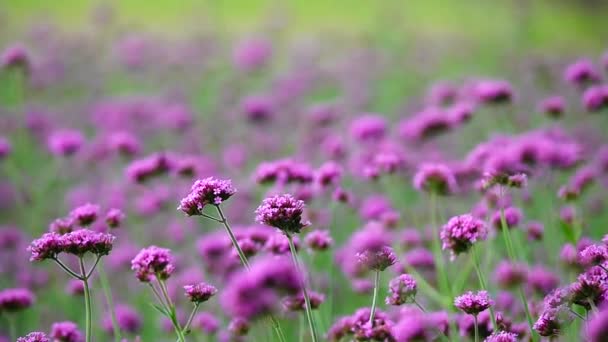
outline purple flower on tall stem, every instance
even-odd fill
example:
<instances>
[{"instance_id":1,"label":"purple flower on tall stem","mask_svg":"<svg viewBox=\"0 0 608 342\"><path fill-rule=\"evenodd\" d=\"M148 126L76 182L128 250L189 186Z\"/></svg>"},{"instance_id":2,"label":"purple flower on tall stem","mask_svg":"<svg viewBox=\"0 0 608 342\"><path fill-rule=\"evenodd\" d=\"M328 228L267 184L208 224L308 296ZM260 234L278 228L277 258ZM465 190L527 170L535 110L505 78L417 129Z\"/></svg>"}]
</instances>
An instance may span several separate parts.
<instances>
[{"instance_id":1,"label":"purple flower on tall stem","mask_svg":"<svg viewBox=\"0 0 608 342\"><path fill-rule=\"evenodd\" d=\"M402 274L397 277L393 279L389 282L389 296L387 296L385 302L390 305L401 305L406 303L411 300L411 301L415 302L415 298L417 291L417 283L415 279L408 274Z\"/></svg>"},{"instance_id":2,"label":"purple flower on tall stem","mask_svg":"<svg viewBox=\"0 0 608 342\"><path fill-rule=\"evenodd\" d=\"M442 249L450 251L452 261L459 254L468 252L474 243L480 240L485 240L487 236L487 229L484 222L468 214L456 216L451 218L446 225L444 225L440 234L440 237L442 241Z\"/></svg>"},{"instance_id":3,"label":"purple flower on tall stem","mask_svg":"<svg viewBox=\"0 0 608 342\"><path fill-rule=\"evenodd\" d=\"M457 189L457 184L456 179L452 171L446 166L442 164L422 164L416 173L413 180L413 184L416 189L420 191L424 191L438 194L439 195L448 195L454 193Z\"/></svg>"},{"instance_id":4,"label":"purple flower on tall stem","mask_svg":"<svg viewBox=\"0 0 608 342\"><path fill-rule=\"evenodd\" d=\"M479 341L479 329L477 319L478 315L483 311L489 308L494 304L486 291L480 291L476 293L470 291L455 298L454 303L456 307L464 312L473 316L474 317L475 333L475 342Z\"/></svg>"},{"instance_id":5,"label":"purple flower on tall stem","mask_svg":"<svg viewBox=\"0 0 608 342\"><path fill-rule=\"evenodd\" d=\"M64 321L62 322L57 322L52 324L51 329L50 336L57 342L80 342L84 341L84 338L76 323L69 321Z\"/></svg>"},{"instance_id":6,"label":"purple flower on tall stem","mask_svg":"<svg viewBox=\"0 0 608 342\"><path fill-rule=\"evenodd\" d=\"M217 289L213 286L205 283L199 283L197 284L184 286L185 293L187 298L192 302L196 304L199 304L208 300L212 297L217 293Z\"/></svg>"}]
</instances>

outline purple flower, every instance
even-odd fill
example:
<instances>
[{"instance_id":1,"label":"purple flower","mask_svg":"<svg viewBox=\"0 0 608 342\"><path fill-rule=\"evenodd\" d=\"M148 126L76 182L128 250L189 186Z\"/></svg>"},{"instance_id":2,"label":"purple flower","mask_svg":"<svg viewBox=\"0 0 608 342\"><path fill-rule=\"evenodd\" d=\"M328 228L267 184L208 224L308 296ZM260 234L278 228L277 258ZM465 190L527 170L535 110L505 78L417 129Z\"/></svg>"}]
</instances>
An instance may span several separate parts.
<instances>
[{"instance_id":1,"label":"purple flower","mask_svg":"<svg viewBox=\"0 0 608 342\"><path fill-rule=\"evenodd\" d=\"M119 327L122 331L134 334L138 333L141 329L142 325L142 320L140 316L135 309L127 305L121 304L117 304L115 307L115 313L117 322ZM104 331L109 334L113 334L113 330L111 316L108 312L104 317L102 321L101 325Z\"/></svg>"},{"instance_id":2,"label":"purple flower","mask_svg":"<svg viewBox=\"0 0 608 342\"><path fill-rule=\"evenodd\" d=\"M211 313L207 312L199 312L194 318L192 322L192 327L197 328L201 330L207 334L215 334L218 330L220 326L220 322L216 316Z\"/></svg>"},{"instance_id":3,"label":"purple flower","mask_svg":"<svg viewBox=\"0 0 608 342\"><path fill-rule=\"evenodd\" d=\"M601 342L606 340L606 336L608 336L608 309L604 308L603 309L591 317L591 318L588 322L585 330L585 334L582 338L589 342Z\"/></svg>"},{"instance_id":4,"label":"purple flower","mask_svg":"<svg viewBox=\"0 0 608 342\"><path fill-rule=\"evenodd\" d=\"M250 323L247 319L240 317L236 317L231 320L228 326L228 329L230 333L236 336L244 336L249 332L250 328Z\"/></svg>"},{"instance_id":5,"label":"purple flower","mask_svg":"<svg viewBox=\"0 0 608 342\"><path fill-rule=\"evenodd\" d=\"M198 180L192 185L190 193L186 197L182 199L178 208L189 216L198 215L202 215L202 211L206 205L211 205L218 206L236 193L236 190L234 189L230 180L222 180L211 177Z\"/></svg>"},{"instance_id":6,"label":"purple flower","mask_svg":"<svg viewBox=\"0 0 608 342\"><path fill-rule=\"evenodd\" d=\"M501 261L496 267L494 274L494 279L496 283L500 286L504 288L512 288L521 284L526 281L528 272L525 264L513 263L506 261Z\"/></svg>"},{"instance_id":7,"label":"purple flower","mask_svg":"<svg viewBox=\"0 0 608 342\"><path fill-rule=\"evenodd\" d=\"M604 263L608 258L608 247L605 245L594 245L596 244L588 246L579 253L579 260L583 265L590 266L600 265Z\"/></svg>"},{"instance_id":8,"label":"purple flower","mask_svg":"<svg viewBox=\"0 0 608 342\"><path fill-rule=\"evenodd\" d=\"M302 292L295 295L288 296L282 299L282 303L283 307L286 311L305 311L306 309L305 300ZM316 309L324 302L325 298L323 294L313 291L309 291L308 293L312 310Z\"/></svg>"},{"instance_id":9,"label":"purple flower","mask_svg":"<svg viewBox=\"0 0 608 342\"><path fill-rule=\"evenodd\" d=\"M305 204L302 200L298 200L289 194L282 195L277 195L264 199L261 204L256 210L256 222L277 228L286 233L299 233L302 228L306 227L310 223L302 221L302 215L305 208Z\"/></svg>"},{"instance_id":10,"label":"purple flower","mask_svg":"<svg viewBox=\"0 0 608 342\"><path fill-rule=\"evenodd\" d=\"M143 282L150 282L154 276L162 280L168 279L174 271L173 258L169 249L162 248L155 246L151 246L141 250L131 262L131 268L135 273L138 279Z\"/></svg>"},{"instance_id":11,"label":"purple flower","mask_svg":"<svg viewBox=\"0 0 608 342\"><path fill-rule=\"evenodd\" d=\"M11 288L0 291L0 312L14 312L23 310L28 308L34 304L35 298L34 294L30 290L23 288Z\"/></svg>"},{"instance_id":12,"label":"purple flower","mask_svg":"<svg viewBox=\"0 0 608 342\"><path fill-rule=\"evenodd\" d=\"M64 218L59 218L54 220L49 226L49 231L55 233L62 235L65 234L72 232L74 229L74 219L71 217L68 217Z\"/></svg>"},{"instance_id":13,"label":"purple flower","mask_svg":"<svg viewBox=\"0 0 608 342\"><path fill-rule=\"evenodd\" d=\"M216 294L218 290L214 286L204 283L199 283L197 284L184 286L185 294L191 302L198 304L206 301Z\"/></svg>"},{"instance_id":14,"label":"purple flower","mask_svg":"<svg viewBox=\"0 0 608 342\"><path fill-rule=\"evenodd\" d=\"M62 322L57 322L52 324L51 329L50 336L57 342L80 342L84 341L84 338L76 323L69 321L64 321Z\"/></svg>"},{"instance_id":15,"label":"purple flower","mask_svg":"<svg viewBox=\"0 0 608 342\"><path fill-rule=\"evenodd\" d=\"M135 160L128 165L125 172L128 179L135 183L142 183L155 176L161 175L168 172L170 169L170 162L166 155L162 153L156 153L142 159Z\"/></svg>"},{"instance_id":16,"label":"purple flower","mask_svg":"<svg viewBox=\"0 0 608 342\"><path fill-rule=\"evenodd\" d=\"M81 226L88 226L96 221L99 215L100 207L96 205L89 203L80 206L72 210L69 215L73 220Z\"/></svg>"},{"instance_id":17,"label":"purple flower","mask_svg":"<svg viewBox=\"0 0 608 342\"><path fill-rule=\"evenodd\" d=\"M373 141L378 141L385 137L387 129L387 123L385 118L375 113L366 113L354 119L350 126L350 133L353 138L360 142Z\"/></svg>"},{"instance_id":18,"label":"purple flower","mask_svg":"<svg viewBox=\"0 0 608 342\"><path fill-rule=\"evenodd\" d=\"M250 122L256 123L260 123L268 121L271 119L274 112L274 104L271 97L262 95L254 95L244 98L241 105L243 111Z\"/></svg>"},{"instance_id":19,"label":"purple flower","mask_svg":"<svg viewBox=\"0 0 608 342\"><path fill-rule=\"evenodd\" d=\"M23 337L19 337L16 342L50 342L50 340L47 336L47 335L42 332L32 332Z\"/></svg>"},{"instance_id":20,"label":"purple flower","mask_svg":"<svg viewBox=\"0 0 608 342\"><path fill-rule=\"evenodd\" d=\"M582 103L585 108L588 112L595 112L600 110L608 105L608 85L604 84L592 86L586 89L582 96Z\"/></svg>"},{"instance_id":21,"label":"purple flower","mask_svg":"<svg viewBox=\"0 0 608 342\"><path fill-rule=\"evenodd\" d=\"M449 112L443 109L434 107L430 107L414 115L413 117L404 119L400 122L398 127L400 136L404 139L410 141L418 141L434 137L451 129L456 126L453 115L457 112ZM458 112L457 115L462 115L462 112ZM457 119L462 120L459 116Z\"/></svg>"},{"instance_id":22,"label":"purple flower","mask_svg":"<svg viewBox=\"0 0 608 342\"><path fill-rule=\"evenodd\" d=\"M0 160L4 159L6 157L11 153L12 147L8 139L4 137L0 136Z\"/></svg>"},{"instance_id":23,"label":"purple flower","mask_svg":"<svg viewBox=\"0 0 608 342\"><path fill-rule=\"evenodd\" d=\"M442 164L424 164L418 168L413 180L413 184L416 189L420 191L433 192L439 195L448 195L457 191L457 185L455 177L451 169Z\"/></svg>"},{"instance_id":24,"label":"purple flower","mask_svg":"<svg viewBox=\"0 0 608 342\"><path fill-rule=\"evenodd\" d=\"M305 242L308 247L312 250L317 251L323 251L329 249L333 244L333 240L328 230L314 230L307 234L305 238Z\"/></svg>"},{"instance_id":25,"label":"purple flower","mask_svg":"<svg viewBox=\"0 0 608 342\"><path fill-rule=\"evenodd\" d=\"M233 62L238 68L247 71L251 71L263 67L272 56L272 47L269 41L261 39L249 39L238 43L233 52Z\"/></svg>"},{"instance_id":26,"label":"purple flower","mask_svg":"<svg viewBox=\"0 0 608 342\"><path fill-rule=\"evenodd\" d=\"M564 79L568 82L575 85L580 86L590 83L596 82L600 80L600 74L596 71L594 66L591 60L583 58L567 66L567 67L564 71Z\"/></svg>"},{"instance_id":27,"label":"purple flower","mask_svg":"<svg viewBox=\"0 0 608 342\"><path fill-rule=\"evenodd\" d=\"M32 241L30 245L27 249L31 254L30 261L41 261L47 259L52 259L56 257L62 250L62 245L61 236L56 233L45 233L39 238Z\"/></svg>"},{"instance_id":28,"label":"purple flower","mask_svg":"<svg viewBox=\"0 0 608 342\"><path fill-rule=\"evenodd\" d=\"M397 258L392 248L387 246L384 246L378 249L367 249L363 251L356 254L357 262L362 266L370 270L383 271L390 266L396 263Z\"/></svg>"},{"instance_id":29,"label":"purple flower","mask_svg":"<svg viewBox=\"0 0 608 342\"><path fill-rule=\"evenodd\" d=\"M135 136L129 132L116 132L111 134L108 138L108 146L112 151L116 151L125 156L132 156L140 152L141 148L139 140Z\"/></svg>"},{"instance_id":30,"label":"purple flower","mask_svg":"<svg viewBox=\"0 0 608 342\"><path fill-rule=\"evenodd\" d=\"M562 329L571 319L571 317L564 305L556 308L549 308L543 311L538 320L534 323L533 328L539 335L547 337L557 336L561 333Z\"/></svg>"},{"instance_id":31,"label":"purple flower","mask_svg":"<svg viewBox=\"0 0 608 342\"><path fill-rule=\"evenodd\" d=\"M315 177L316 183L322 187L326 187L330 186L337 185L340 180L342 176L343 170L341 166L335 162L329 161L320 166L315 172Z\"/></svg>"},{"instance_id":32,"label":"purple flower","mask_svg":"<svg viewBox=\"0 0 608 342\"><path fill-rule=\"evenodd\" d=\"M70 156L78 152L82 146L84 142L84 137L81 132L73 130L61 130L52 133L48 139L48 147L51 153L60 156Z\"/></svg>"},{"instance_id":33,"label":"purple flower","mask_svg":"<svg viewBox=\"0 0 608 342\"><path fill-rule=\"evenodd\" d=\"M508 207L504 209L504 214L507 228L512 229L518 225L521 221L523 216L522 212L519 208L513 207ZM500 215L500 210L497 210L493 215L491 220L494 227L499 230L502 229L502 224Z\"/></svg>"},{"instance_id":34,"label":"purple flower","mask_svg":"<svg viewBox=\"0 0 608 342\"><path fill-rule=\"evenodd\" d=\"M385 300L386 304L391 305L401 305L407 303L411 299L413 300L416 295L417 291L417 283L415 279L411 276L407 274L401 274L389 282L389 296L387 296Z\"/></svg>"},{"instance_id":35,"label":"purple flower","mask_svg":"<svg viewBox=\"0 0 608 342\"><path fill-rule=\"evenodd\" d=\"M596 266L589 269L584 273L579 275L576 281L570 285L569 292L571 296L570 299L572 303L582 306L588 310L592 309L591 308L590 302L592 302L596 305L604 300L605 297L608 292L608 287L607 276L605 272L602 268Z\"/></svg>"},{"instance_id":36,"label":"purple flower","mask_svg":"<svg viewBox=\"0 0 608 342\"><path fill-rule=\"evenodd\" d=\"M125 215L121 210L116 208L112 208L106 213L105 220L106 224L111 228L118 228L121 224L124 219L125 219Z\"/></svg>"},{"instance_id":37,"label":"purple flower","mask_svg":"<svg viewBox=\"0 0 608 342\"><path fill-rule=\"evenodd\" d=\"M274 161L260 163L255 172L255 176L254 177L257 183L262 184L272 183L276 182L282 185L292 183L299 183L304 184L312 182L314 178L314 173L310 166L306 163L302 163L289 159L282 159Z\"/></svg>"},{"instance_id":38,"label":"purple flower","mask_svg":"<svg viewBox=\"0 0 608 342\"><path fill-rule=\"evenodd\" d=\"M31 63L31 59L28 52L24 46L20 44L15 44L8 47L4 50L0 56L0 68L22 68L26 72L28 71Z\"/></svg>"},{"instance_id":39,"label":"purple flower","mask_svg":"<svg viewBox=\"0 0 608 342\"><path fill-rule=\"evenodd\" d=\"M108 255L112 249L115 238L113 235L105 233L101 233L86 229L81 229L65 234L60 237L61 251L70 254L81 256L88 252L101 256Z\"/></svg>"},{"instance_id":40,"label":"purple flower","mask_svg":"<svg viewBox=\"0 0 608 342\"><path fill-rule=\"evenodd\" d=\"M513 97L513 91L509 83L505 81L499 80L485 80L477 83L474 90L476 98L481 102L490 103L496 103L509 102Z\"/></svg>"},{"instance_id":41,"label":"purple flower","mask_svg":"<svg viewBox=\"0 0 608 342\"><path fill-rule=\"evenodd\" d=\"M563 97L559 96L553 96L543 99L538 105L537 110L543 113L552 118L557 118L561 116L565 110L565 103Z\"/></svg>"},{"instance_id":42,"label":"purple flower","mask_svg":"<svg viewBox=\"0 0 608 342\"><path fill-rule=\"evenodd\" d=\"M466 252L479 240L485 240L487 236L487 229L483 221L476 218L469 214L456 216L451 218L446 225L443 226L440 235L442 242L442 249L446 250L450 250L452 260L459 254Z\"/></svg>"},{"instance_id":43,"label":"purple flower","mask_svg":"<svg viewBox=\"0 0 608 342\"><path fill-rule=\"evenodd\" d=\"M518 340L517 341L518 334L511 332L504 331L500 331L494 333L486 338L483 342L517 342Z\"/></svg>"},{"instance_id":44,"label":"purple flower","mask_svg":"<svg viewBox=\"0 0 608 342\"><path fill-rule=\"evenodd\" d=\"M454 305L459 309L468 314L476 315L492 306L493 302L488 295L487 291L480 291L476 293L469 291L464 294L455 298Z\"/></svg>"}]
</instances>

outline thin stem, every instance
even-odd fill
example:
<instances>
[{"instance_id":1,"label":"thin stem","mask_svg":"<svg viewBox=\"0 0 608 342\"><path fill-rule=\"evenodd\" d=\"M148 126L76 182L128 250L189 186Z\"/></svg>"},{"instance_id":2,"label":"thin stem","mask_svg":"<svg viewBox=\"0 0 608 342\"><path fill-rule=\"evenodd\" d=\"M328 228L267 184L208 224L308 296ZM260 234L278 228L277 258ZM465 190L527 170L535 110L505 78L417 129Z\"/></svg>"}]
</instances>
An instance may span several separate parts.
<instances>
[{"instance_id":1,"label":"thin stem","mask_svg":"<svg viewBox=\"0 0 608 342\"><path fill-rule=\"evenodd\" d=\"M584 321L587 319L575 311L573 310L571 309L573 308L569 308L569 311L573 314L579 318Z\"/></svg>"},{"instance_id":2,"label":"thin stem","mask_svg":"<svg viewBox=\"0 0 608 342\"><path fill-rule=\"evenodd\" d=\"M592 299L589 299L588 302L590 306L592 311L597 314L598 310L595 304Z\"/></svg>"},{"instance_id":3,"label":"thin stem","mask_svg":"<svg viewBox=\"0 0 608 342\"><path fill-rule=\"evenodd\" d=\"M376 269L374 277L374 289L373 293L372 304L369 320L370 325L373 326L373 322L375 314L377 303L377 299L379 288L380 271Z\"/></svg>"},{"instance_id":4,"label":"thin stem","mask_svg":"<svg viewBox=\"0 0 608 342\"><path fill-rule=\"evenodd\" d=\"M73 277L80 280L84 280L84 278L80 275L71 270L69 267L62 263L59 259L55 258L51 259L53 260L67 273Z\"/></svg>"},{"instance_id":5,"label":"thin stem","mask_svg":"<svg viewBox=\"0 0 608 342\"><path fill-rule=\"evenodd\" d=\"M271 313L268 318L272 327L280 342L285 342L287 341L282 329L279 323L276 319Z\"/></svg>"},{"instance_id":6,"label":"thin stem","mask_svg":"<svg viewBox=\"0 0 608 342\"><path fill-rule=\"evenodd\" d=\"M474 340L475 342L479 342L479 335L478 320L477 315L473 315L474 319Z\"/></svg>"},{"instance_id":7,"label":"thin stem","mask_svg":"<svg viewBox=\"0 0 608 342\"><path fill-rule=\"evenodd\" d=\"M148 284L150 287L158 302L167 310L169 310L169 308L167 306L167 305L158 291L150 281Z\"/></svg>"},{"instance_id":8,"label":"thin stem","mask_svg":"<svg viewBox=\"0 0 608 342\"><path fill-rule=\"evenodd\" d=\"M162 293L164 297L170 312L170 317L179 341L185 342L185 338L183 334L183 331L176 316L176 312L175 307L172 302L169 295L165 282L157 274L157 279Z\"/></svg>"},{"instance_id":9,"label":"thin stem","mask_svg":"<svg viewBox=\"0 0 608 342\"><path fill-rule=\"evenodd\" d=\"M485 291L487 291L487 286L485 280L485 278L480 268L480 263L477 254L477 249L475 245L473 245L471 249L471 253L473 261L474 266L476 270L481 289ZM492 306L490 306L489 311L490 309L490 313L493 329L495 331L497 331L497 327L495 315L494 310Z\"/></svg>"},{"instance_id":10,"label":"thin stem","mask_svg":"<svg viewBox=\"0 0 608 342\"><path fill-rule=\"evenodd\" d=\"M312 314L312 310L308 293L306 289L306 285L304 275L300 267L295 246L291 235L286 233L290 248L292 259L297 271L302 277L301 285L306 307L306 314L312 339L313 342L318 342L316 329L313 316Z\"/></svg>"},{"instance_id":11,"label":"thin stem","mask_svg":"<svg viewBox=\"0 0 608 342\"><path fill-rule=\"evenodd\" d=\"M238 254L242 264L249 270L250 266L246 256L240 247L232 230L219 205L216 206L217 211L221 218L220 222L223 224L230 238L233 245L237 251Z\"/></svg>"},{"instance_id":12,"label":"thin stem","mask_svg":"<svg viewBox=\"0 0 608 342\"><path fill-rule=\"evenodd\" d=\"M113 303L113 298L111 288L104 269L103 262L98 265L98 272L102 289L103 289L111 319L112 324L113 334L115 342L120 342L122 338L120 328L118 324Z\"/></svg>"},{"instance_id":13,"label":"thin stem","mask_svg":"<svg viewBox=\"0 0 608 342\"><path fill-rule=\"evenodd\" d=\"M207 218L213 221L220 222L218 223L223 223L222 220L207 214L203 213L201 213L200 216Z\"/></svg>"},{"instance_id":14,"label":"thin stem","mask_svg":"<svg viewBox=\"0 0 608 342\"><path fill-rule=\"evenodd\" d=\"M85 342L91 342L91 338L92 330L91 332L92 315L91 298L89 286L88 282L88 278L86 276L86 271L83 259L82 257L79 257L79 262L81 273L81 279L83 283L84 287L85 309L86 313L85 314Z\"/></svg>"},{"instance_id":15,"label":"thin stem","mask_svg":"<svg viewBox=\"0 0 608 342\"><path fill-rule=\"evenodd\" d=\"M183 329L183 331L184 335L188 335L190 333L189 328L190 330L190 326L196 313L200 304L199 303L195 303L192 311Z\"/></svg>"},{"instance_id":16,"label":"thin stem","mask_svg":"<svg viewBox=\"0 0 608 342\"><path fill-rule=\"evenodd\" d=\"M2 314L6 319L8 323L9 331L9 336L12 340L16 340L17 338L17 327L13 316L6 312L2 312Z\"/></svg>"},{"instance_id":17,"label":"thin stem","mask_svg":"<svg viewBox=\"0 0 608 342\"><path fill-rule=\"evenodd\" d=\"M88 272L85 278L89 279L92 274L97 266L101 258L102 257L98 255L93 265L89 271Z\"/></svg>"},{"instance_id":18,"label":"thin stem","mask_svg":"<svg viewBox=\"0 0 608 342\"><path fill-rule=\"evenodd\" d=\"M445 272L445 268L443 256L441 250L441 245L440 238L437 215L437 193L434 191L430 191L430 209L432 230L433 234L432 245L433 254L436 261L436 275L439 287L442 293L448 293L451 298L453 295Z\"/></svg>"}]
</instances>

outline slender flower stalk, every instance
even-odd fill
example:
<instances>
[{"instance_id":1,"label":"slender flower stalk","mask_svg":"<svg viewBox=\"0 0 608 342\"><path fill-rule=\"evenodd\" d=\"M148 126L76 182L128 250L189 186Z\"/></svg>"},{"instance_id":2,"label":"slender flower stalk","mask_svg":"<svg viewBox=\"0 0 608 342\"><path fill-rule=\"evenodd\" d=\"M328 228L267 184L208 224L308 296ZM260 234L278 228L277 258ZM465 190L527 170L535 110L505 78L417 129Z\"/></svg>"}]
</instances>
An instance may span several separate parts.
<instances>
[{"instance_id":1,"label":"slender flower stalk","mask_svg":"<svg viewBox=\"0 0 608 342\"><path fill-rule=\"evenodd\" d=\"M108 307L108 312L109 310L112 325L113 333L114 338L115 342L120 342L122 337L121 338L121 333L116 316L115 309L113 303L113 298L110 285L106 274L103 266L103 262L100 262L98 266L98 272L101 284Z\"/></svg>"},{"instance_id":2,"label":"slender flower stalk","mask_svg":"<svg viewBox=\"0 0 608 342\"><path fill-rule=\"evenodd\" d=\"M445 271L445 265L441 250L441 245L438 222L437 195L435 191L431 191L430 194L430 203L429 207L431 219L431 224L433 233L432 246L433 253L435 257L437 270L436 274L440 290L443 293L448 293L449 297L453 297L452 291Z\"/></svg>"},{"instance_id":3,"label":"slender flower stalk","mask_svg":"<svg viewBox=\"0 0 608 342\"><path fill-rule=\"evenodd\" d=\"M482 271L481 272L479 259L477 253L477 249L474 244L471 249L471 254L473 261L473 263L477 273L478 279L480 283L481 290L486 291L488 290L486 281ZM495 331L497 331L497 326L495 314L494 310L491 305L489 308L493 329Z\"/></svg>"},{"instance_id":4,"label":"slender flower stalk","mask_svg":"<svg viewBox=\"0 0 608 342\"><path fill-rule=\"evenodd\" d=\"M288 240L293 263L296 268L297 272L302 276L302 284L301 284L303 296L305 301L306 315L307 318L312 340L314 342L318 341L316 328L312 312L312 309L309 296L306 287L306 283L305 278L303 273L297 256L297 252L292 237L289 233L285 232L285 234Z\"/></svg>"},{"instance_id":5,"label":"slender flower stalk","mask_svg":"<svg viewBox=\"0 0 608 342\"><path fill-rule=\"evenodd\" d=\"M92 317L91 296L90 292L89 285L86 268L85 267L83 257L79 257L79 262L81 273L81 277L84 287L85 311L85 338L86 342L91 342L92 328L91 330Z\"/></svg>"},{"instance_id":6,"label":"slender flower stalk","mask_svg":"<svg viewBox=\"0 0 608 342\"><path fill-rule=\"evenodd\" d=\"M377 303L377 300L379 288L380 272L379 270L375 270L374 279L374 286L372 302L372 306L371 308L369 320L370 324L373 324Z\"/></svg>"},{"instance_id":7,"label":"slender flower stalk","mask_svg":"<svg viewBox=\"0 0 608 342\"><path fill-rule=\"evenodd\" d=\"M478 319L477 315L473 315L474 321L474 340L475 342L479 342L479 334Z\"/></svg>"}]
</instances>

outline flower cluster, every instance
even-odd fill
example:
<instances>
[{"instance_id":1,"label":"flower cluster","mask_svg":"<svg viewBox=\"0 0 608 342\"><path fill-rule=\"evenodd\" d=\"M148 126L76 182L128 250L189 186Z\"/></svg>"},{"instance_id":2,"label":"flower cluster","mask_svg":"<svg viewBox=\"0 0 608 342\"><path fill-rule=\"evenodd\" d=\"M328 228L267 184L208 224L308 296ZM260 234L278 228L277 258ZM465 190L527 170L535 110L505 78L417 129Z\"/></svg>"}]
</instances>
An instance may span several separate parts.
<instances>
[{"instance_id":1,"label":"flower cluster","mask_svg":"<svg viewBox=\"0 0 608 342\"><path fill-rule=\"evenodd\" d=\"M440 237L442 241L442 249L450 251L452 260L459 254L467 252L477 240L484 240L487 235L487 230L484 222L468 214L456 216L451 218L446 225L444 225L440 233Z\"/></svg>"},{"instance_id":2,"label":"flower cluster","mask_svg":"<svg viewBox=\"0 0 608 342\"><path fill-rule=\"evenodd\" d=\"M151 246L141 250L131 262L131 268L135 273L136 277L142 282L150 282L155 277L161 280L169 279L175 268L173 264L173 258L169 249L162 248L155 246Z\"/></svg>"},{"instance_id":3,"label":"flower cluster","mask_svg":"<svg viewBox=\"0 0 608 342\"><path fill-rule=\"evenodd\" d=\"M234 189L230 180L222 180L211 177L198 180L192 185L190 193L186 197L182 199L178 208L189 216L197 215L201 215L203 210L206 205L219 205L236 193L236 190Z\"/></svg>"},{"instance_id":4,"label":"flower cluster","mask_svg":"<svg viewBox=\"0 0 608 342\"><path fill-rule=\"evenodd\" d=\"M367 249L361 252L358 252L356 256L358 263L367 269L377 271L383 271L390 266L395 265L397 258L392 248L388 246L382 246L381 248L375 249Z\"/></svg>"},{"instance_id":5,"label":"flower cluster","mask_svg":"<svg viewBox=\"0 0 608 342\"><path fill-rule=\"evenodd\" d=\"M44 234L39 238L34 240L27 249L31 254L30 261L41 261L47 259L55 259L61 253L73 254L77 256L82 256L87 253L91 253L100 256L108 255L112 248L115 237L110 234L97 232L86 229L81 229L62 235L53 232Z\"/></svg>"},{"instance_id":6,"label":"flower cluster","mask_svg":"<svg viewBox=\"0 0 608 342\"><path fill-rule=\"evenodd\" d=\"M476 315L485 310L491 307L494 303L490 298L486 291L480 291L476 293L469 291L464 294L455 298L454 305L459 309L468 314L472 315Z\"/></svg>"},{"instance_id":7,"label":"flower cluster","mask_svg":"<svg viewBox=\"0 0 608 342\"><path fill-rule=\"evenodd\" d=\"M188 299L192 302L198 304L204 302L208 300L216 294L218 290L214 286L204 283L199 283L197 284L184 286L185 294Z\"/></svg>"},{"instance_id":8,"label":"flower cluster","mask_svg":"<svg viewBox=\"0 0 608 342\"><path fill-rule=\"evenodd\" d=\"M407 274L402 274L397 277L393 279L389 282L389 296L387 296L385 302L390 305L402 305L415 298L417 291L417 283L415 279L411 276Z\"/></svg>"},{"instance_id":9,"label":"flower cluster","mask_svg":"<svg viewBox=\"0 0 608 342\"><path fill-rule=\"evenodd\" d=\"M302 215L306 206L302 200L298 200L289 194L285 194L283 195L277 195L264 199L261 204L256 210L256 221L259 223L274 227L286 233L299 233L301 229L309 225L309 222L302 222Z\"/></svg>"},{"instance_id":10,"label":"flower cluster","mask_svg":"<svg viewBox=\"0 0 608 342\"><path fill-rule=\"evenodd\" d=\"M30 290L23 288L11 288L0 291L0 312L13 312L22 310L28 308L33 304L35 300L35 296Z\"/></svg>"}]
</instances>

